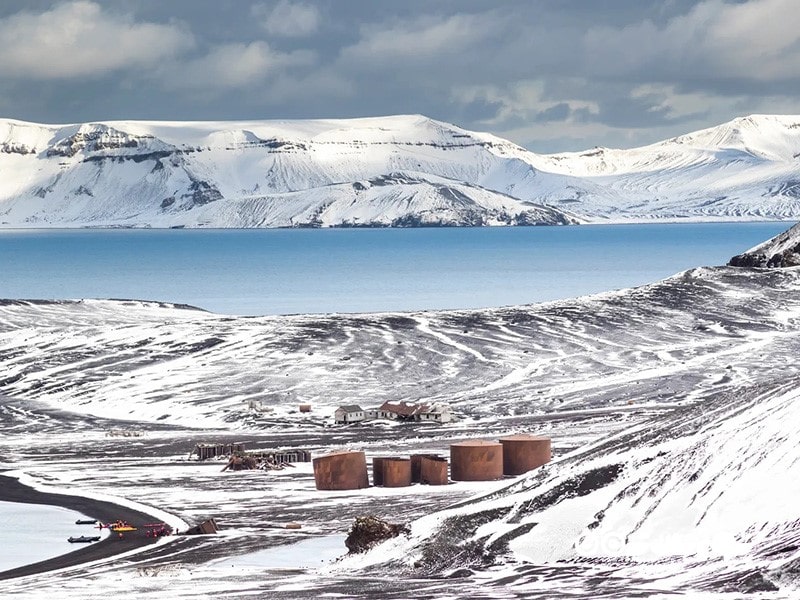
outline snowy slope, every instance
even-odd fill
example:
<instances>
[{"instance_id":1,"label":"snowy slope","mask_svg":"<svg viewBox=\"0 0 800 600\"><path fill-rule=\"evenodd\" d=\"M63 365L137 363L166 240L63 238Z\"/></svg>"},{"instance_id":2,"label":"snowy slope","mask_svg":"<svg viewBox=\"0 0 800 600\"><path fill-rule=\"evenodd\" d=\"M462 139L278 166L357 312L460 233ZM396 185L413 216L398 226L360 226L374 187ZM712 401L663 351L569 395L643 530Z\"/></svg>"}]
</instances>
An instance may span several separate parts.
<instances>
[{"instance_id":1,"label":"snowy slope","mask_svg":"<svg viewBox=\"0 0 800 600\"><path fill-rule=\"evenodd\" d=\"M215 315L190 307L130 300L0 301L0 469L14 469L33 484L68 488L74 493L111 494L156 507L189 523L212 515L226 525L222 535L180 540L123 559L4 583L6 592L64 597L162 597L167 576L171 597L194 598L198 585L224 596L237 593L310 598L332 593L347 597L390 597L487 598L667 598L677 593L691 598L794 598L800 588L800 527L795 500L800 492L800 452L796 440L800 408L800 269L697 268L647 286L540 305L458 311L246 318ZM453 440L497 437L522 430L552 435L556 460L541 469L512 480L330 493L315 492L309 464L287 473L220 473L219 464L188 463L185 454L199 440L248 440L248 445L310 447L317 453L346 447L366 450L370 457L424 451L445 454ZM374 513L411 524L411 532L364 554L309 572L231 568L241 552L255 559L261 551L287 542L285 530L268 525L277 519L302 521L303 534L342 533L356 515ZM448 401L458 417L449 424L331 427L330 418L338 404L377 405L387 400ZM295 409L300 401L314 406L309 415ZM109 437L139 430L139 437Z\"/></svg>"},{"instance_id":2,"label":"snowy slope","mask_svg":"<svg viewBox=\"0 0 800 600\"><path fill-rule=\"evenodd\" d=\"M427 591L419 597L471 598L481 588L486 596L632 598L683 590L690 597L779 587L786 599L797 589L798 528L795 508L800 460L796 442L800 381L800 272L796 269L755 269L698 268L642 288L541 305L467 311L244 318L221 316L185 307L134 301L0 302L0 394L0 467L21 469L38 482L111 493L156 506L189 522L212 515L226 526L226 535L205 539L193 554L185 544L143 556L140 562L90 566L67 581L54 575L16 583L22 592L49 590L69 598L92 597L89 589L111 589L120 597L157 597L163 593L163 577L141 577L140 569L173 566L181 576L168 581L173 596L192 598L199 582L225 594L256 589L263 595L288 584L285 573L215 568L206 561L275 543L269 532L253 525L286 515L314 531L342 532L357 513L373 512L394 520L407 520L444 505L438 491L409 487L391 503L380 487L352 493L314 493L308 470L281 476L220 474L219 466L182 463L192 444L228 433L227 439L316 448L355 447L379 455L427 451L445 453L453 439L497 437L516 430L552 434L557 460L530 476L466 488L483 496L414 522L411 535L293 583L289 597L315 597L336 589L343 597L408 597L418 585ZM400 400L448 400L459 418L445 427L325 427L337 404L371 405ZM107 438L104 429L144 429L143 438ZM271 411L255 415L246 408L252 399ZM314 405L310 418L296 411L299 401ZM459 483L442 494L466 493ZM175 432L179 426L208 429ZM458 570L460 579L442 578Z\"/></svg>"},{"instance_id":3,"label":"snowy slope","mask_svg":"<svg viewBox=\"0 0 800 600\"><path fill-rule=\"evenodd\" d=\"M769 597L791 598L797 593L796 569L800 561L800 527L793 500L800 491L796 476L800 467L794 429L800 414L800 395L797 378L751 390L745 394L725 394L698 405L684 407L564 457L503 489L415 522L410 537L389 542L369 556L344 562L335 572L384 564L412 575L449 573L468 567L488 586L497 581L512 582L516 593L545 592L557 579L560 592L594 591L597 597L635 597L635 591L682 591L694 597L705 592L775 592L782 587L783 594Z\"/></svg>"},{"instance_id":4,"label":"snowy slope","mask_svg":"<svg viewBox=\"0 0 800 600\"><path fill-rule=\"evenodd\" d=\"M800 145L800 117L752 116L645 147L623 150L599 148L579 154L537 155L493 135L473 132L417 115L343 120L225 122L154 122L122 121L65 125L45 125L0 119L0 227L98 226L167 227L278 227L556 224L585 221L604 222L615 221L741 219L791 219L800 217L800 180L796 175Z\"/></svg>"}]
</instances>

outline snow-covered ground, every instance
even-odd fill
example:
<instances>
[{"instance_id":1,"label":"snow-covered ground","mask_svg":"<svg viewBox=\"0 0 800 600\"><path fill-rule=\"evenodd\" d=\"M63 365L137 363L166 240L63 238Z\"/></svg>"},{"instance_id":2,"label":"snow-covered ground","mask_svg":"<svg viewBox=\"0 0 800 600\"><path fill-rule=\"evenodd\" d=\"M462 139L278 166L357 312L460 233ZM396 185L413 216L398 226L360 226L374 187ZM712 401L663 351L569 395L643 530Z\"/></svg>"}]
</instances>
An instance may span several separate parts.
<instances>
[{"instance_id":1,"label":"snow-covered ground","mask_svg":"<svg viewBox=\"0 0 800 600\"><path fill-rule=\"evenodd\" d=\"M800 117L755 115L641 148L622 150L597 148L584 152L541 156L490 134L472 132L418 115L343 120L223 122L163 122L121 121L60 125L48 125L1 119L0 129L0 227L299 227L463 225L510 225L702 220L797 219L800 215L800 182L795 174L800 145Z\"/></svg>"},{"instance_id":2,"label":"snow-covered ground","mask_svg":"<svg viewBox=\"0 0 800 600\"><path fill-rule=\"evenodd\" d=\"M573 598L690 597L734 598L757 589L762 597L789 598L797 594L798 520L794 510L800 455L794 442L800 378L800 270L757 270L720 267L694 269L642 288L532 306L465 311L245 318L224 316L172 305L131 301L1 302L0 310L0 412L0 468L22 473L34 485L125 499L159 509L188 523L214 516L223 527L222 535L172 540L133 555L62 572L3 582L7 596L102 597L196 597L198 588L209 596L312 597L336 593L344 597L437 598L569 597ZM309 463L277 472L221 472L222 462L198 463L186 459L195 443L215 440L246 441L251 448L305 447L316 453L355 447L372 456L446 451L451 441L468 438L492 439L513 432L532 432L553 436L555 461L517 480L329 493L315 491ZM269 549L319 536L342 535L356 516L365 512L412 525L412 532L361 556L311 570L256 563ZM458 417L450 424L332 426L332 411L340 404L378 405L386 400L447 401ZM249 401L258 400L268 411L249 411ZM303 524L300 531L281 529L289 520ZM291 546L281 555L291 563L298 547ZM138 438L114 435L125 430L143 432ZM300 402L313 405L310 415L297 411Z\"/></svg>"}]
</instances>

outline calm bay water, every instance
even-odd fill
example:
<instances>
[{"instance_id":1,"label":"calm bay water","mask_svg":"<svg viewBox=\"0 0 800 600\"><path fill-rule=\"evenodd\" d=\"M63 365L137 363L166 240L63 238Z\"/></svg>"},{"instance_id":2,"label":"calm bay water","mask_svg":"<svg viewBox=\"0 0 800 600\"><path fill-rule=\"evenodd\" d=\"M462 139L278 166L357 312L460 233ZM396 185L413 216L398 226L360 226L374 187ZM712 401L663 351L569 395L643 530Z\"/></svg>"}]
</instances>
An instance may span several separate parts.
<instances>
[{"instance_id":1,"label":"calm bay water","mask_svg":"<svg viewBox=\"0 0 800 600\"><path fill-rule=\"evenodd\" d=\"M570 227L323 230L0 230L0 298L130 298L187 303L220 313L247 315L488 307L546 301L649 283L694 266L725 264L729 258L790 227L787 222L574 226Z\"/></svg>"},{"instance_id":2,"label":"calm bay water","mask_svg":"<svg viewBox=\"0 0 800 600\"><path fill-rule=\"evenodd\" d=\"M71 536L90 535L99 535L98 530L89 526L80 526L75 524L76 519L87 518L79 513L59 507L44 505L31 505L19 503L0 502L0 572L61 555L82 548L84 544L70 544L66 539Z\"/></svg>"}]
</instances>

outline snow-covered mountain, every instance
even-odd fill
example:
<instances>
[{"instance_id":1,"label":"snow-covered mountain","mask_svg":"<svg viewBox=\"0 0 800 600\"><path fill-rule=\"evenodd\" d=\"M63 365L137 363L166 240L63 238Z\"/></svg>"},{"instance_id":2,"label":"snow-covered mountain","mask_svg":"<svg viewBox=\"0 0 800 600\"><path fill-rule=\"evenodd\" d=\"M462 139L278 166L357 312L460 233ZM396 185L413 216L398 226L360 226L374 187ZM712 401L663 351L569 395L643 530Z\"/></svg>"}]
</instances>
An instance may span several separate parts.
<instances>
[{"instance_id":1,"label":"snow-covered mountain","mask_svg":"<svg viewBox=\"0 0 800 600\"><path fill-rule=\"evenodd\" d=\"M589 151L535 157L532 162L538 169L579 178L602 187L607 191L606 197L583 196L580 203L570 203L570 209L589 218L643 218L649 216L660 218L729 219L796 219L800 214L800 116L750 115L724 124L643 147L625 150L598 148Z\"/></svg>"},{"instance_id":2,"label":"snow-covered mountain","mask_svg":"<svg viewBox=\"0 0 800 600\"><path fill-rule=\"evenodd\" d=\"M578 153L538 155L493 135L472 132L418 115L344 120L227 122L162 122L120 121L65 125L45 125L0 119L0 227L101 226L156 227L288 227L553 224L664 219L794 219L800 217L800 179L796 174L800 149L800 117L753 116L641 148L618 150L600 148Z\"/></svg>"},{"instance_id":3,"label":"snow-covered mountain","mask_svg":"<svg viewBox=\"0 0 800 600\"><path fill-rule=\"evenodd\" d=\"M565 224L577 221L563 211L531 202L530 198L555 194L578 182L573 177L540 173L526 161L527 151L490 135L475 134L416 115L384 118L327 121L190 123L116 122L56 126L0 120L0 225L19 227L73 226L194 227L281 227ZM492 182L517 182L522 193L510 194Z\"/></svg>"}]
</instances>

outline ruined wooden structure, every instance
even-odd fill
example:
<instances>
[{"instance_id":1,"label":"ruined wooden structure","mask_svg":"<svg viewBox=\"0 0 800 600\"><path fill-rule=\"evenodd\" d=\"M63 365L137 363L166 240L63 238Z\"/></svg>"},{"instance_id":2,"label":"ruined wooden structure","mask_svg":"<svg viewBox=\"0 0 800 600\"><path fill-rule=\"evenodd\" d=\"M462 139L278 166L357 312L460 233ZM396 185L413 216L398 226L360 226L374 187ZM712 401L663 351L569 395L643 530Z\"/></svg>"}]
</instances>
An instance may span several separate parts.
<instances>
[{"instance_id":1,"label":"ruined wooden structure","mask_svg":"<svg viewBox=\"0 0 800 600\"><path fill-rule=\"evenodd\" d=\"M218 533L219 528L214 518L210 518L197 525L191 527L184 532L184 535L205 535Z\"/></svg>"},{"instance_id":2,"label":"ruined wooden structure","mask_svg":"<svg viewBox=\"0 0 800 600\"><path fill-rule=\"evenodd\" d=\"M236 453L241 453L245 452L245 443L239 442L237 443L230 443L208 444L205 443L197 444L190 454L190 459L195 453L200 461L205 460L219 456L227 456Z\"/></svg>"}]
</instances>

